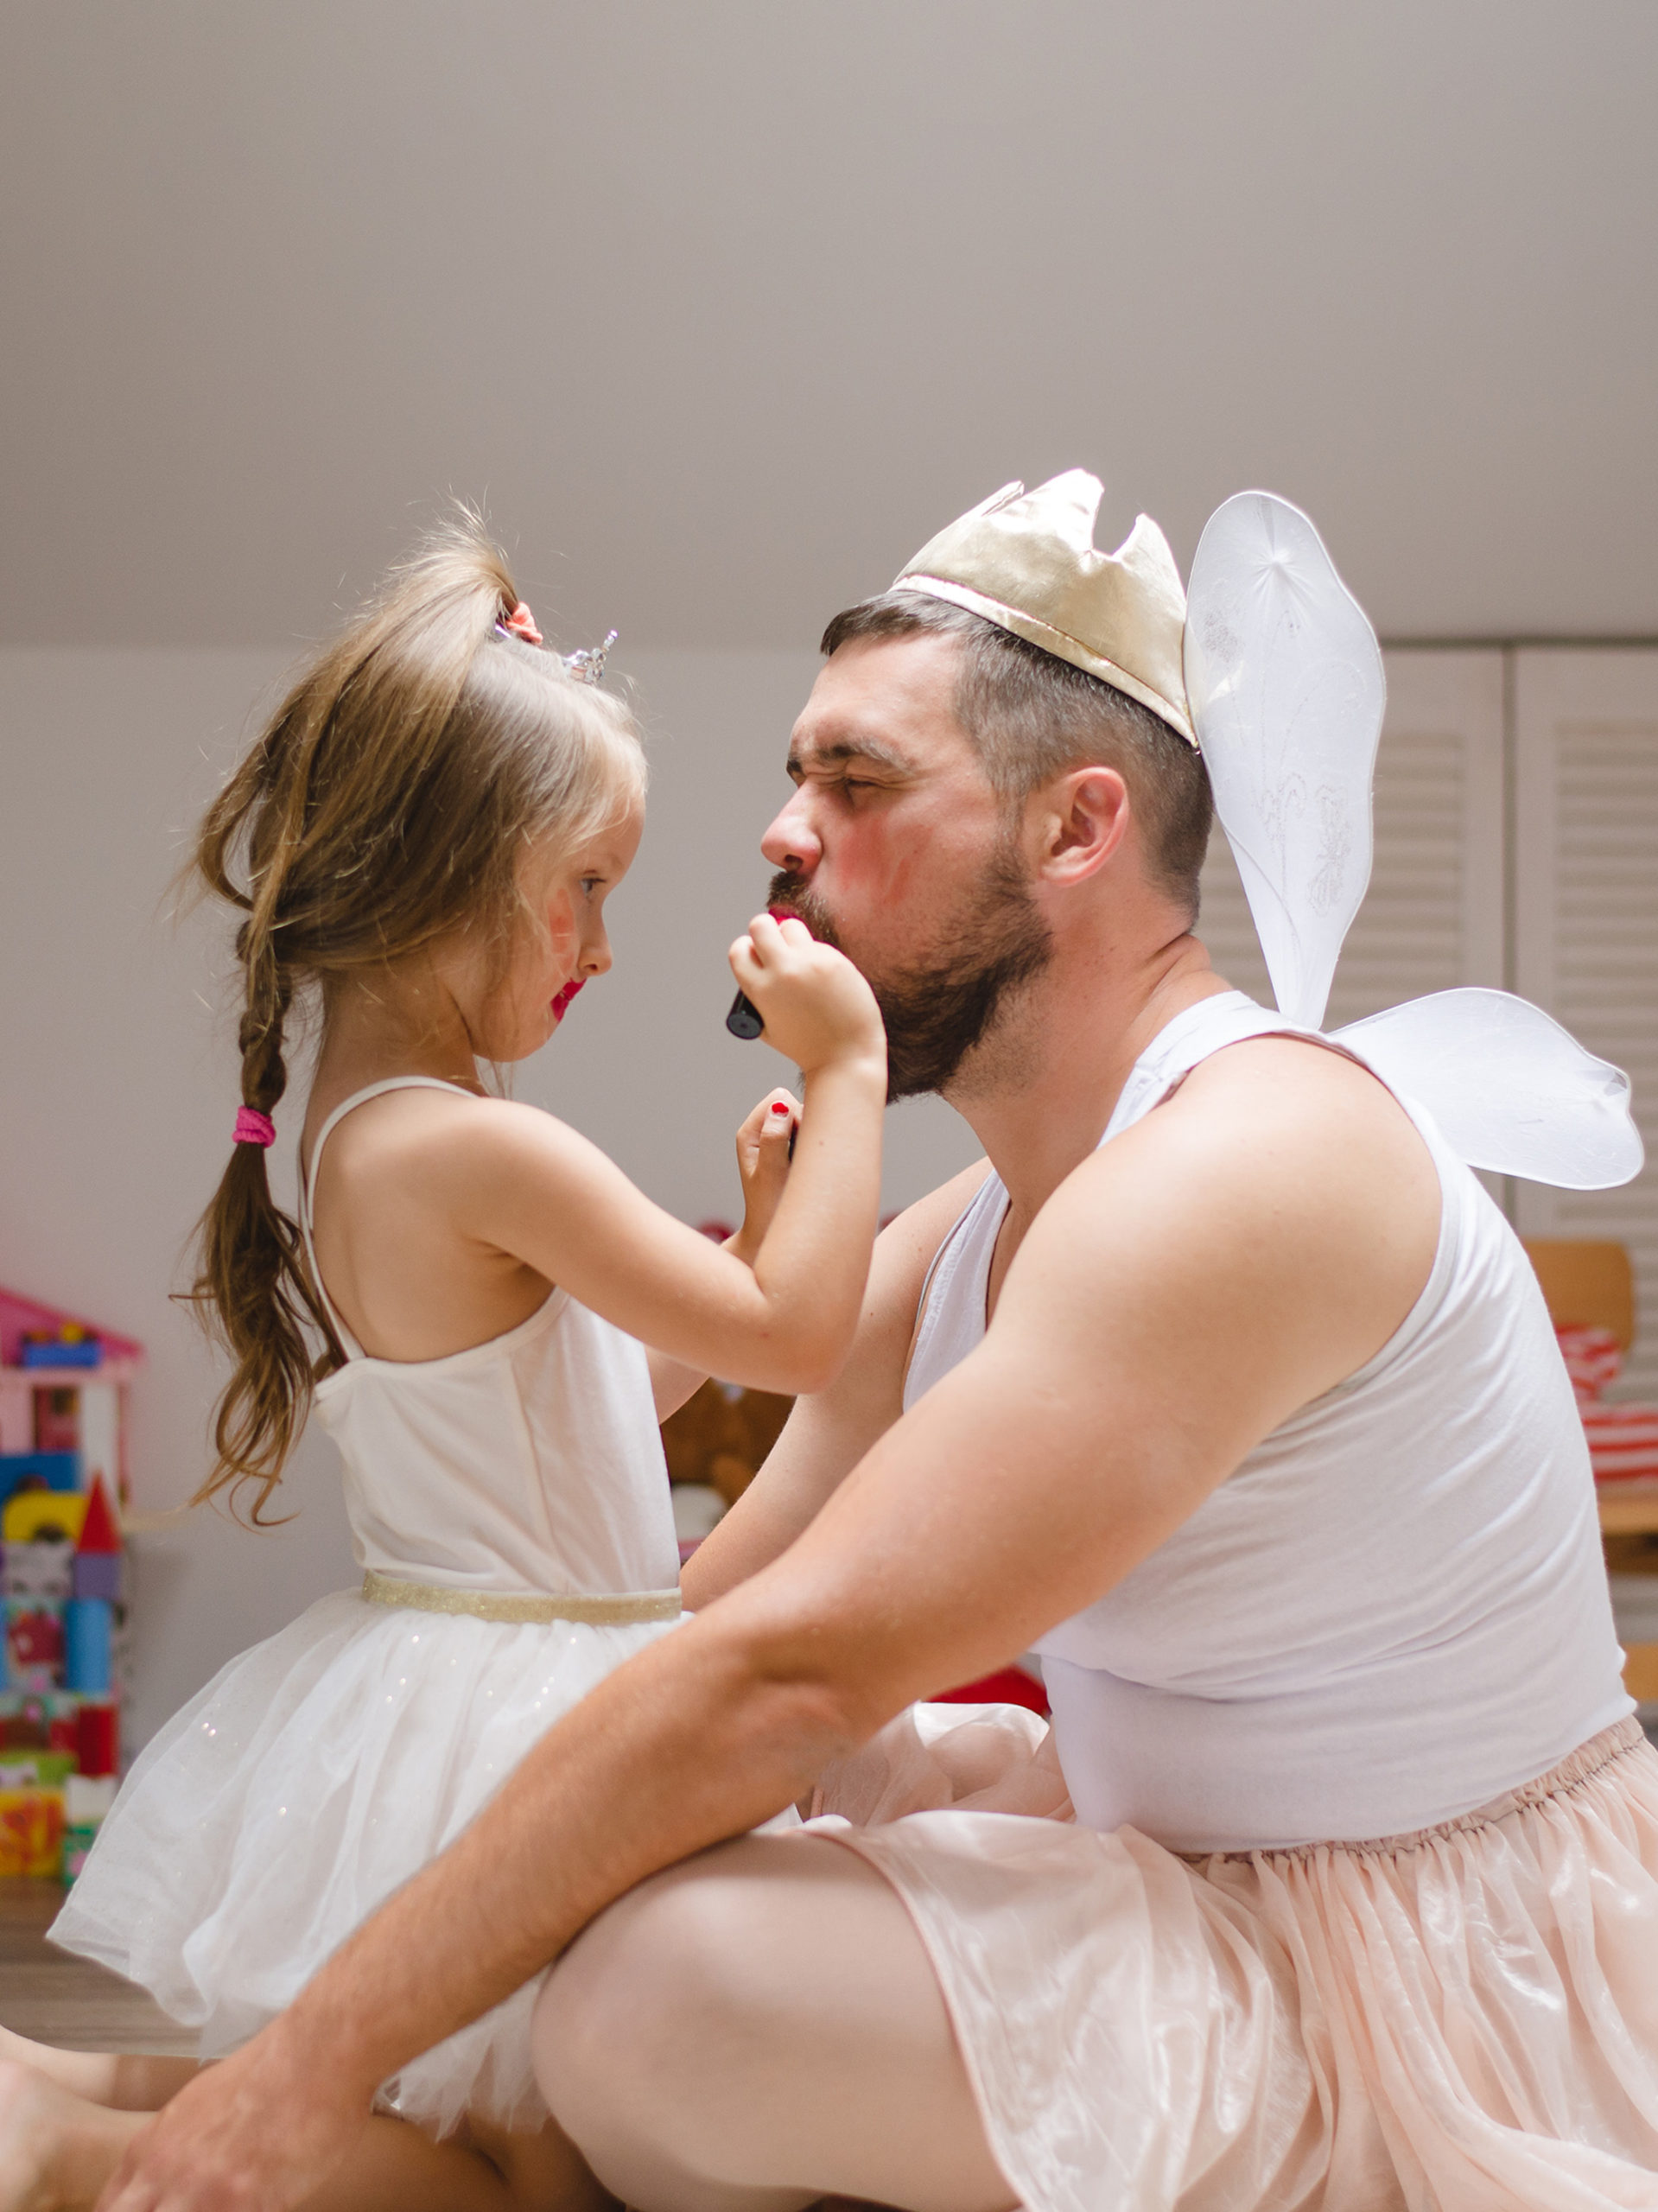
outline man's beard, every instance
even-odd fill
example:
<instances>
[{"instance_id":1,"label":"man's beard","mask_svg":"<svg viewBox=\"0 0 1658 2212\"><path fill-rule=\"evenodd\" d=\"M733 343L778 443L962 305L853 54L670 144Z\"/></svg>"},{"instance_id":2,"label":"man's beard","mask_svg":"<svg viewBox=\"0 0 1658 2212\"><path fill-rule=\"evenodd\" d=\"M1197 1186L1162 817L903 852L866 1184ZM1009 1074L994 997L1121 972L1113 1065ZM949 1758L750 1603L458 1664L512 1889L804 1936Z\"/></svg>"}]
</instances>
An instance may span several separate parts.
<instances>
[{"instance_id":1,"label":"man's beard","mask_svg":"<svg viewBox=\"0 0 1658 2212\"><path fill-rule=\"evenodd\" d=\"M996 854L970 905L941 933L950 949L937 958L910 967L880 969L859 963L875 995L887 1033L888 1102L944 1090L956 1077L966 1058L985 1038L1010 994L1040 973L1051 957L1053 945L1015 851L1004 845ZM799 917L816 938L844 950L823 904L804 880L787 869L774 875L767 896L771 910Z\"/></svg>"}]
</instances>

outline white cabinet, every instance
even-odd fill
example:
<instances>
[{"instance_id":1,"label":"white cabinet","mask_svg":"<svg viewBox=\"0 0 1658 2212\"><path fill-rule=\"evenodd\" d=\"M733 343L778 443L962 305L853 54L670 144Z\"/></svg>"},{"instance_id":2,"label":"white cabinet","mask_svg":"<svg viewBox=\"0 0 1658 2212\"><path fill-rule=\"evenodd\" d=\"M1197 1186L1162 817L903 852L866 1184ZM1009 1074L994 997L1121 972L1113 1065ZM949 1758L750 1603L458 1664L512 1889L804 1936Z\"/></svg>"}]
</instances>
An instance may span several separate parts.
<instances>
[{"instance_id":1,"label":"white cabinet","mask_svg":"<svg viewBox=\"0 0 1658 2212\"><path fill-rule=\"evenodd\" d=\"M1515 655L1515 825L1513 892L1515 988L1553 1013L1590 1050L1629 1071L1648 1164L1636 1183L1612 1192L1579 1193L1517 1185L1515 1217L1523 1234L1618 1238L1629 1246L1636 1270L1639 1337L1617 1394L1658 1399L1658 651L1535 649Z\"/></svg>"},{"instance_id":2,"label":"white cabinet","mask_svg":"<svg viewBox=\"0 0 1658 2212\"><path fill-rule=\"evenodd\" d=\"M1650 1164L1634 1185L1604 1193L1569 1193L1512 1182L1505 1196L1522 1234L1618 1238L1629 1246L1636 1268L1641 1336L1617 1393L1658 1401L1658 649L1490 648L1464 650L1393 649L1386 656L1389 703L1376 769L1375 859L1371 887L1338 964L1326 1020L1333 1027L1409 997L1466 982L1508 986L1553 1013L1589 1049L1628 1071ZM1204 873L1199 933L1227 978L1270 1005L1264 969L1230 853L1217 831Z\"/></svg>"}]
</instances>

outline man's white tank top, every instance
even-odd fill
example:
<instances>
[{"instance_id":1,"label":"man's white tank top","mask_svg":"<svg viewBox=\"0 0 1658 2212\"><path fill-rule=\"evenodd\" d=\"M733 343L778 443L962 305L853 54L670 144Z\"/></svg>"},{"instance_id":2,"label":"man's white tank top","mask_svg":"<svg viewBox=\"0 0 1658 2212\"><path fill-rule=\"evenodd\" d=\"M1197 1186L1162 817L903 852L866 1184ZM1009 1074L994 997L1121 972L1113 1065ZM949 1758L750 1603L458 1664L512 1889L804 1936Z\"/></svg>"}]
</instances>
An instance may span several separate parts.
<instances>
[{"instance_id":1,"label":"man's white tank top","mask_svg":"<svg viewBox=\"0 0 1658 2212\"><path fill-rule=\"evenodd\" d=\"M1244 1851L1394 1835L1451 1821L1534 1778L1634 1708L1622 1684L1585 1437L1545 1304L1523 1249L1498 1210L1421 1109L1401 1099L1432 1154L1443 1197L1439 1244L1428 1282L1400 1330L1371 1362L1269 1434L1176 1532L1111 1591L1039 1641L1058 1753L1079 1820L1103 1830L1128 1823L1179 1852ZM983 1339L989 1271L1007 1195L992 1173L942 1245L924 1292L904 1397L906 1408ZM1236 992L1187 1008L1160 1033L1134 1069L1102 1141L1107 1142L1164 1101L1201 1059L1244 1038L1298 1033Z\"/></svg>"}]
</instances>

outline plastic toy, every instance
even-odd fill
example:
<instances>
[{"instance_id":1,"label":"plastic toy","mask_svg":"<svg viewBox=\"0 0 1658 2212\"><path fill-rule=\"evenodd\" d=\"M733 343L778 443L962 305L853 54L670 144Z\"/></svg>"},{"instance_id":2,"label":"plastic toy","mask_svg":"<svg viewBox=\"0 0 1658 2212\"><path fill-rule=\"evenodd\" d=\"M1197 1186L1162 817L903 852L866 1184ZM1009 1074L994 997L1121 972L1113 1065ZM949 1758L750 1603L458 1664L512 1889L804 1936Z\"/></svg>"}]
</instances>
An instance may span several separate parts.
<instances>
[{"instance_id":1,"label":"plastic toy","mask_svg":"<svg viewBox=\"0 0 1658 2212\"><path fill-rule=\"evenodd\" d=\"M119 1711L112 1700L88 1700L79 1706L76 1758L77 1770L83 1775L94 1777L114 1777L119 1765Z\"/></svg>"},{"instance_id":2,"label":"plastic toy","mask_svg":"<svg viewBox=\"0 0 1658 2212\"><path fill-rule=\"evenodd\" d=\"M79 1530L72 1566L73 1595L76 1600L105 1600L114 1605L122 1597L123 1546L101 1478L94 1477Z\"/></svg>"},{"instance_id":3,"label":"plastic toy","mask_svg":"<svg viewBox=\"0 0 1658 2212\"><path fill-rule=\"evenodd\" d=\"M39 1332L26 1335L21 1347L20 1364L26 1368L96 1368L103 1363L102 1342L67 1324L60 1335L54 1337Z\"/></svg>"},{"instance_id":4,"label":"plastic toy","mask_svg":"<svg viewBox=\"0 0 1658 2212\"><path fill-rule=\"evenodd\" d=\"M62 1838L61 1878L67 1887L80 1874L102 1821L113 1804L116 1785L113 1776L96 1777L73 1772L66 1777L64 1786L64 1827Z\"/></svg>"},{"instance_id":5,"label":"plastic toy","mask_svg":"<svg viewBox=\"0 0 1658 2212\"><path fill-rule=\"evenodd\" d=\"M3 1547L6 1597L9 1601L44 1599L62 1602L72 1595L73 1546L72 1538L42 1534L29 1541L7 1541Z\"/></svg>"},{"instance_id":6,"label":"plastic toy","mask_svg":"<svg viewBox=\"0 0 1658 2212\"><path fill-rule=\"evenodd\" d=\"M26 1690L46 1691L60 1688L63 1682L65 1599L37 1596L8 1596L5 1605L7 1676L14 1686Z\"/></svg>"},{"instance_id":7,"label":"plastic toy","mask_svg":"<svg viewBox=\"0 0 1658 2212\"><path fill-rule=\"evenodd\" d=\"M0 1513L0 1535L8 1547L51 1540L66 1541L73 1547L80 1537L90 1501L79 1491L32 1489L14 1493Z\"/></svg>"},{"instance_id":8,"label":"plastic toy","mask_svg":"<svg viewBox=\"0 0 1658 2212\"><path fill-rule=\"evenodd\" d=\"M107 1696L111 1688L112 1607L108 1600L96 1597L70 1599L63 1610L63 1685L71 1691Z\"/></svg>"},{"instance_id":9,"label":"plastic toy","mask_svg":"<svg viewBox=\"0 0 1658 2212\"><path fill-rule=\"evenodd\" d=\"M62 1862L64 1825L64 1795L60 1783L55 1788L44 1781L32 1761L27 1767L0 1765L0 1874L52 1877L60 1874Z\"/></svg>"},{"instance_id":10,"label":"plastic toy","mask_svg":"<svg viewBox=\"0 0 1658 2212\"><path fill-rule=\"evenodd\" d=\"M0 1289L0 1458L55 1448L79 1449L83 1466L76 1487L88 1486L94 1475L103 1475L115 1505L124 1504L130 1488L125 1449L127 1395L144 1356L142 1345L130 1338L15 1292Z\"/></svg>"},{"instance_id":11,"label":"plastic toy","mask_svg":"<svg viewBox=\"0 0 1658 2212\"><path fill-rule=\"evenodd\" d=\"M78 1491L82 1487L80 1454L77 1452L0 1452L0 1507L19 1491L43 1490L62 1492Z\"/></svg>"},{"instance_id":12,"label":"plastic toy","mask_svg":"<svg viewBox=\"0 0 1658 2212\"><path fill-rule=\"evenodd\" d=\"M19 1758L53 1759L106 1796L119 1769L119 1698L130 1662L119 1510L130 1494L126 1446L128 1390L144 1355L132 1338L10 1291L0 1290L0 1764ZM0 1844L0 1866L7 1871L58 1873L61 1811L41 1810L37 1787L19 1785L8 1800L10 1827ZM90 1840L89 1820L79 1820L68 1859L73 1870Z\"/></svg>"}]
</instances>

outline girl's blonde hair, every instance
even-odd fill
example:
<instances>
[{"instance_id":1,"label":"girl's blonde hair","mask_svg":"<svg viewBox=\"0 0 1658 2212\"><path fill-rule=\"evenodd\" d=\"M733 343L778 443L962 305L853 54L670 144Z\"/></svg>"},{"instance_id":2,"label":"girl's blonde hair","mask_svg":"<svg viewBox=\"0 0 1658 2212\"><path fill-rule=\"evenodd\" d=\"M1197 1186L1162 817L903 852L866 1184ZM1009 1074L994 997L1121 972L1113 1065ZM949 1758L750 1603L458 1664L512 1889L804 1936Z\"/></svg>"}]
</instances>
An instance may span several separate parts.
<instances>
[{"instance_id":1,"label":"girl's blonde hair","mask_svg":"<svg viewBox=\"0 0 1658 2212\"><path fill-rule=\"evenodd\" d=\"M636 723L619 700L571 677L558 657L497 627L519 599L504 555L465 509L396 570L351 626L305 669L202 821L190 876L245 914L235 942L245 983L238 1033L244 1104L268 1115L285 1092L284 1026L297 990L368 974L465 930L483 939L503 976L523 921L518 863L531 840L561 853L581 845L642 792L645 773ZM273 1202L262 1147L238 1142L198 1230L199 1272L190 1295L235 1363L216 1410L214 1465L195 1502L249 1481L261 1486L250 1517L257 1525L307 1415L314 1382L345 1358L308 1268L297 1222ZM322 1338L322 1357L314 1360L308 1329Z\"/></svg>"}]
</instances>

